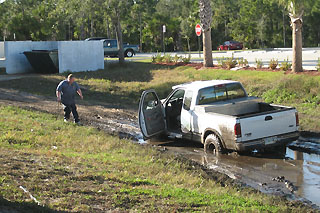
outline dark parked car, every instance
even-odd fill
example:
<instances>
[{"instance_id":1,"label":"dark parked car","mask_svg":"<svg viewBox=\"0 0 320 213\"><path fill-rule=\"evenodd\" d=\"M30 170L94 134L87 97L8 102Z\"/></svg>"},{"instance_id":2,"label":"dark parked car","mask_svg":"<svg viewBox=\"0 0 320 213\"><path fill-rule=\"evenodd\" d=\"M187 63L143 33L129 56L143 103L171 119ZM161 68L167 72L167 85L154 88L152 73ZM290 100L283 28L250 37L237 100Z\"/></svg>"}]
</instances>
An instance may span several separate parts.
<instances>
[{"instance_id":1,"label":"dark parked car","mask_svg":"<svg viewBox=\"0 0 320 213\"><path fill-rule=\"evenodd\" d=\"M220 50L239 50L243 49L243 44L241 42L233 41L228 41L224 42L221 46L220 44L217 49Z\"/></svg>"},{"instance_id":2,"label":"dark parked car","mask_svg":"<svg viewBox=\"0 0 320 213\"><path fill-rule=\"evenodd\" d=\"M114 57L118 57L119 50L118 46L117 41L116 39L107 39L103 40L104 55L107 56ZM123 43L124 55L126 57L134 57L132 56L136 54L136 52L139 52L139 45L131 45L127 43Z\"/></svg>"}]
</instances>

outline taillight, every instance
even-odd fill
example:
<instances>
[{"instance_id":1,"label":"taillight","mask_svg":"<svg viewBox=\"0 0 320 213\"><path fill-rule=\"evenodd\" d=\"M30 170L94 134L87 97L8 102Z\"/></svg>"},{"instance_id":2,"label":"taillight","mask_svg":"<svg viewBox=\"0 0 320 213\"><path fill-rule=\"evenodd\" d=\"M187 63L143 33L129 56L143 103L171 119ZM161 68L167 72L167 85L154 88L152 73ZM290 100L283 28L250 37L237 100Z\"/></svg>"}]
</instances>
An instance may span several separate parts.
<instances>
[{"instance_id":1,"label":"taillight","mask_svg":"<svg viewBox=\"0 0 320 213\"><path fill-rule=\"evenodd\" d=\"M241 130L241 126L240 123L236 123L238 124L235 124L234 129L235 136L238 138L242 136Z\"/></svg>"},{"instance_id":2,"label":"taillight","mask_svg":"<svg viewBox=\"0 0 320 213\"><path fill-rule=\"evenodd\" d=\"M299 126L299 119L298 112L295 113L296 121L296 126Z\"/></svg>"}]
</instances>

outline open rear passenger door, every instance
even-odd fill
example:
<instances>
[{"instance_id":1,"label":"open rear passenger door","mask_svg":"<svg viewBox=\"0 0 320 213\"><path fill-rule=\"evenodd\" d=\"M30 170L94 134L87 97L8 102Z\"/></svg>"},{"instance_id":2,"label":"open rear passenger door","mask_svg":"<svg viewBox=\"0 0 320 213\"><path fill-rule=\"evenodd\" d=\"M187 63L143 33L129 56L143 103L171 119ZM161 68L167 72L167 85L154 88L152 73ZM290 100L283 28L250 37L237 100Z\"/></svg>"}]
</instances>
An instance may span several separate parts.
<instances>
[{"instance_id":1,"label":"open rear passenger door","mask_svg":"<svg viewBox=\"0 0 320 213\"><path fill-rule=\"evenodd\" d=\"M155 91L156 90L148 90L143 92L140 99L139 108L139 125L142 133L145 138L149 138L153 136L159 135L165 131L165 121L163 108L162 104L157 95Z\"/></svg>"}]
</instances>

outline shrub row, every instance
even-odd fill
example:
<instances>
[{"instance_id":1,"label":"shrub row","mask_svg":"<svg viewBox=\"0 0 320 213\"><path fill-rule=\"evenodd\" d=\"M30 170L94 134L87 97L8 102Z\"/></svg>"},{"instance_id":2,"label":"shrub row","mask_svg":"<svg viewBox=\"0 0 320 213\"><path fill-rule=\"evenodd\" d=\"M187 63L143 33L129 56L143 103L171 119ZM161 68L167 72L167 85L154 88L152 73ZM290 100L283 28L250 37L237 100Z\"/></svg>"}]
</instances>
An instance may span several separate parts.
<instances>
[{"instance_id":1,"label":"shrub row","mask_svg":"<svg viewBox=\"0 0 320 213\"><path fill-rule=\"evenodd\" d=\"M190 63L191 59L191 55L189 53L188 57L180 56L177 55L177 53L174 57L169 54L166 54L162 55L161 53L157 53L157 55L153 55L152 58L152 63L177 63L181 62L186 63Z\"/></svg>"}]
</instances>

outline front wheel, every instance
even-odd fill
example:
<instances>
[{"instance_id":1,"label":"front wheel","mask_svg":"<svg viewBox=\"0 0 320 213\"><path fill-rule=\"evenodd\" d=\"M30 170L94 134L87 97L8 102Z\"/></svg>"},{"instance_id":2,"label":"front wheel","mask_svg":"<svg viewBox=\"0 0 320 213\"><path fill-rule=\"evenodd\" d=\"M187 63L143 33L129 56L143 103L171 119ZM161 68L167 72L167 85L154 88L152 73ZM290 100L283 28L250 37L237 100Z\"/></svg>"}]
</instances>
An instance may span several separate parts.
<instances>
[{"instance_id":1,"label":"front wheel","mask_svg":"<svg viewBox=\"0 0 320 213\"><path fill-rule=\"evenodd\" d=\"M128 57L133 57L134 53L133 50L128 50L125 52L125 56Z\"/></svg>"},{"instance_id":2,"label":"front wheel","mask_svg":"<svg viewBox=\"0 0 320 213\"><path fill-rule=\"evenodd\" d=\"M211 134L206 137L204 145L204 149L205 153L212 154L216 155L224 153L224 148L223 148L220 140L215 134Z\"/></svg>"}]
</instances>

